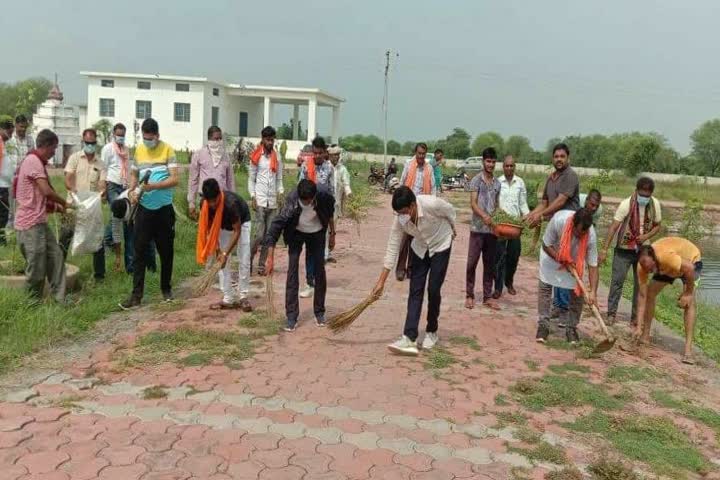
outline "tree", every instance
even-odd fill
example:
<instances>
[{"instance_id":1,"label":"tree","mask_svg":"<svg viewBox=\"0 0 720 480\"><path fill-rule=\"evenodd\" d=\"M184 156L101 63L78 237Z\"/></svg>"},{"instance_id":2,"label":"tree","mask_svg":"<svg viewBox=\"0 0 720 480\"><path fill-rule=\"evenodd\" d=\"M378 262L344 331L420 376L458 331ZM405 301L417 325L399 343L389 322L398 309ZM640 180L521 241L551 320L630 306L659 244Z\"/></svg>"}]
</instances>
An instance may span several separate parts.
<instances>
[{"instance_id":1,"label":"tree","mask_svg":"<svg viewBox=\"0 0 720 480\"><path fill-rule=\"evenodd\" d=\"M716 176L720 171L720 119L714 119L704 123L691 134L692 154L697 160L699 169L694 173L709 176Z\"/></svg>"},{"instance_id":2,"label":"tree","mask_svg":"<svg viewBox=\"0 0 720 480\"><path fill-rule=\"evenodd\" d=\"M357 134L346 137L340 138L340 146L346 150L355 152L379 154L383 153L384 147L383 140L375 135L367 135Z\"/></svg>"},{"instance_id":3,"label":"tree","mask_svg":"<svg viewBox=\"0 0 720 480\"><path fill-rule=\"evenodd\" d=\"M471 137L469 133L463 129L456 127L444 140L440 140L434 143L433 148L429 150L431 152L438 148L441 148L447 158L458 159L466 159L470 154L470 141Z\"/></svg>"},{"instance_id":4,"label":"tree","mask_svg":"<svg viewBox=\"0 0 720 480\"><path fill-rule=\"evenodd\" d=\"M111 123L108 119L101 119L92 126L93 130L94 128L102 138L104 143L108 143L112 129L113 125Z\"/></svg>"},{"instance_id":5,"label":"tree","mask_svg":"<svg viewBox=\"0 0 720 480\"><path fill-rule=\"evenodd\" d=\"M498 133L490 131L484 133L478 134L472 144L472 154L476 156L481 156L484 149L490 147L494 147L499 157L501 157L505 149L504 145L504 141L501 135Z\"/></svg>"},{"instance_id":6,"label":"tree","mask_svg":"<svg viewBox=\"0 0 720 480\"><path fill-rule=\"evenodd\" d=\"M22 114L30 118L39 104L46 100L49 92L52 87L52 83L48 80L43 78L31 78L11 84L0 83L0 114L8 115L13 118L18 115Z\"/></svg>"},{"instance_id":7,"label":"tree","mask_svg":"<svg viewBox=\"0 0 720 480\"><path fill-rule=\"evenodd\" d=\"M390 140L387 144L387 151L388 155L400 155L402 149L402 145L398 142L394 140Z\"/></svg>"},{"instance_id":8,"label":"tree","mask_svg":"<svg viewBox=\"0 0 720 480\"><path fill-rule=\"evenodd\" d=\"M508 138L504 145L504 155L512 155L517 162L528 163L532 157L534 152L529 140L527 137L517 135L513 135Z\"/></svg>"},{"instance_id":9,"label":"tree","mask_svg":"<svg viewBox=\"0 0 720 480\"><path fill-rule=\"evenodd\" d=\"M630 136L621 143L624 170L628 175L633 177L642 172L647 171L661 149L661 145L657 138L651 135L646 135L642 136Z\"/></svg>"},{"instance_id":10,"label":"tree","mask_svg":"<svg viewBox=\"0 0 720 480\"><path fill-rule=\"evenodd\" d=\"M416 143L416 142L411 141L407 141L402 144L402 146L400 154L410 156L414 154L414 150Z\"/></svg>"}]
</instances>

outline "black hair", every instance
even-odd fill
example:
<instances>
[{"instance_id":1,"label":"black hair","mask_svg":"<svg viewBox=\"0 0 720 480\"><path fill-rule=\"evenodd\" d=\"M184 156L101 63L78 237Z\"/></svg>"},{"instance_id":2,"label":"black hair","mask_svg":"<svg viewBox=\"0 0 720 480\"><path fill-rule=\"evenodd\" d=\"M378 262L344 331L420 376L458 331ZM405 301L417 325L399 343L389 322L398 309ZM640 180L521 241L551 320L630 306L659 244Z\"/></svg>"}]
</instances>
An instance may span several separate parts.
<instances>
[{"instance_id":1,"label":"black hair","mask_svg":"<svg viewBox=\"0 0 720 480\"><path fill-rule=\"evenodd\" d=\"M155 119L151 118L147 118L142 122L141 129L142 133L151 134L159 134L159 127L158 123Z\"/></svg>"},{"instance_id":2,"label":"black hair","mask_svg":"<svg viewBox=\"0 0 720 480\"><path fill-rule=\"evenodd\" d=\"M124 124L122 123L116 123L113 127L113 132L114 134L117 130L121 130L125 132L127 131L127 130Z\"/></svg>"},{"instance_id":3,"label":"black hair","mask_svg":"<svg viewBox=\"0 0 720 480\"><path fill-rule=\"evenodd\" d=\"M444 151L442 149L438 148L434 151L434 154L438 154L439 153L444 155Z\"/></svg>"},{"instance_id":4,"label":"black hair","mask_svg":"<svg viewBox=\"0 0 720 480\"><path fill-rule=\"evenodd\" d=\"M20 114L15 117L15 124L28 124L29 122L26 116L22 114Z\"/></svg>"},{"instance_id":5,"label":"black hair","mask_svg":"<svg viewBox=\"0 0 720 480\"><path fill-rule=\"evenodd\" d=\"M298 184L297 190L300 199L305 200L313 199L317 193L317 187L315 183L307 179L302 179Z\"/></svg>"},{"instance_id":6,"label":"black hair","mask_svg":"<svg viewBox=\"0 0 720 480\"><path fill-rule=\"evenodd\" d=\"M656 255L653 246L651 245L643 245L639 247L638 254L638 258L642 256L650 256L656 263L657 261Z\"/></svg>"},{"instance_id":7,"label":"black hair","mask_svg":"<svg viewBox=\"0 0 720 480\"><path fill-rule=\"evenodd\" d=\"M418 148L421 148L425 150L426 152L428 149L427 144L423 142L420 142L415 145L414 152L417 152Z\"/></svg>"},{"instance_id":8,"label":"black hair","mask_svg":"<svg viewBox=\"0 0 720 480\"><path fill-rule=\"evenodd\" d=\"M483 160L488 159L492 159L497 160L497 154L496 150L492 147L488 147L483 150L482 155Z\"/></svg>"},{"instance_id":9,"label":"black hair","mask_svg":"<svg viewBox=\"0 0 720 480\"><path fill-rule=\"evenodd\" d=\"M220 195L220 187L218 181L214 178L207 178L203 183L201 188L202 192L202 195L204 199L212 200L216 198Z\"/></svg>"},{"instance_id":10,"label":"black hair","mask_svg":"<svg viewBox=\"0 0 720 480\"><path fill-rule=\"evenodd\" d=\"M327 146L324 138L320 136L316 136L313 140L312 142L312 146L316 148L327 149Z\"/></svg>"},{"instance_id":11,"label":"black hair","mask_svg":"<svg viewBox=\"0 0 720 480\"><path fill-rule=\"evenodd\" d=\"M602 198L602 196L601 192L597 189L592 188L594 189L589 190L588 195L587 193L587 198L594 198L599 202L601 202Z\"/></svg>"},{"instance_id":12,"label":"black hair","mask_svg":"<svg viewBox=\"0 0 720 480\"><path fill-rule=\"evenodd\" d=\"M37 134L36 141L36 148L42 148L59 144L59 139L55 133L48 129L44 129Z\"/></svg>"},{"instance_id":13,"label":"black hair","mask_svg":"<svg viewBox=\"0 0 720 480\"><path fill-rule=\"evenodd\" d=\"M93 128L87 128L82 131L82 135L83 139L85 135L89 133L96 137L97 137L97 130Z\"/></svg>"},{"instance_id":14,"label":"black hair","mask_svg":"<svg viewBox=\"0 0 720 480\"><path fill-rule=\"evenodd\" d=\"M573 219L573 225L576 226L580 225L583 231L587 231L593 224L593 215L591 211L585 208L581 208L575 212Z\"/></svg>"},{"instance_id":15,"label":"black hair","mask_svg":"<svg viewBox=\"0 0 720 480\"><path fill-rule=\"evenodd\" d=\"M210 126L207 132L207 135L208 139L211 139L212 135L217 132L218 132L222 133L221 129L217 126L213 125L214 126Z\"/></svg>"},{"instance_id":16,"label":"black hair","mask_svg":"<svg viewBox=\"0 0 720 480\"><path fill-rule=\"evenodd\" d=\"M271 126L267 126L262 129L261 133L261 137L263 138L274 137L276 136L276 130Z\"/></svg>"},{"instance_id":17,"label":"black hair","mask_svg":"<svg viewBox=\"0 0 720 480\"><path fill-rule=\"evenodd\" d=\"M570 150L567 144L562 142L555 145L554 146L552 151L553 155L558 150L564 150L569 158L570 154Z\"/></svg>"},{"instance_id":18,"label":"black hair","mask_svg":"<svg viewBox=\"0 0 720 480\"><path fill-rule=\"evenodd\" d=\"M124 218L127 211L129 200L122 198L124 199L117 199L112 202L111 206L111 210L114 217L120 219Z\"/></svg>"},{"instance_id":19,"label":"black hair","mask_svg":"<svg viewBox=\"0 0 720 480\"><path fill-rule=\"evenodd\" d=\"M648 189L651 193L654 192L655 184L654 180L652 178L648 177L640 177L637 182L636 185L636 189L639 190L644 189L642 190Z\"/></svg>"},{"instance_id":20,"label":"black hair","mask_svg":"<svg viewBox=\"0 0 720 480\"><path fill-rule=\"evenodd\" d=\"M0 123L0 129L8 130L9 129L13 129L14 127L14 125L12 121L10 120L5 120L1 122Z\"/></svg>"},{"instance_id":21,"label":"black hair","mask_svg":"<svg viewBox=\"0 0 720 480\"><path fill-rule=\"evenodd\" d=\"M393 210L397 212L400 210L408 207L412 204L416 202L416 196L410 188L406 186L401 186L393 193L392 202L392 206Z\"/></svg>"}]
</instances>

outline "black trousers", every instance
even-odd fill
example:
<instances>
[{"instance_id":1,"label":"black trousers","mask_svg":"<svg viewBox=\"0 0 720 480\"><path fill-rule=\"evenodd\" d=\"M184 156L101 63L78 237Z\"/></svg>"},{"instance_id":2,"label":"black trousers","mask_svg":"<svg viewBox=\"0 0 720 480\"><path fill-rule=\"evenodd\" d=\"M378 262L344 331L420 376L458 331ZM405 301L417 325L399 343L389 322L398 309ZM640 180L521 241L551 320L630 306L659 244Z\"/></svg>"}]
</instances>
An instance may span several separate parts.
<instances>
[{"instance_id":1,"label":"black trousers","mask_svg":"<svg viewBox=\"0 0 720 480\"><path fill-rule=\"evenodd\" d=\"M140 205L135 218L134 231L133 286L132 297L139 299L143 298L147 256L147 252L151 242L155 243L160 259L160 286L163 293L171 294L171 283L173 267L174 253L175 219L175 213L172 205L168 205L156 210L149 210Z\"/></svg>"},{"instance_id":2,"label":"black trousers","mask_svg":"<svg viewBox=\"0 0 720 480\"><path fill-rule=\"evenodd\" d=\"M496 250L496 264L495 287L495 291L502 292L504 287L512 287L514 284L514 276L516 272L521 252L521 240L519 239L498 239Z\"/></svg>"},{"instance_id":3,"label":"black trousers","mask_svg":"<svg viewBox=\"0 0 720 480\"><path fill-rule=\"evenodd\" d=\"M316 318L323 318L325 313L325 301L327 285L324 256L325 246L326 228L316 233L303 233L298 231L288 246L289 260L286 284L286 293L285 304L288 323L293 325L297 322L299 315L299 300L298 296L299 284L299 262L303 247L307 248L306 261L312 261L314 274L314 313Z\"/></svg>"},{"instance_id":4,"label":"black trousers","mask_svg":"<svg viewBox=\"0 0 720 480\"><path fill-rule=\"evenodd\" d=\"M6 245L6 231L5 229L7 225L9 217L9 188L0 188L0 245Z\"/></svg>"},{"instance_id":5,"label":"black trousers","mask_svg":"<svg viewBox=\"0 0 720 480\"><path fill-rule=\"evenodd\" d=\"M407 313L404 330L404 334L413 342L418 338L418 329L424 297L424 291L427 284L428 298L427 321L426 332L437 333L441 301L441 289L445 279L449 263L451 248L435 253L431 258L428 251L422 259L411 249L409 254L410 258L410 282Z\"/></svg>"}]
</instances>

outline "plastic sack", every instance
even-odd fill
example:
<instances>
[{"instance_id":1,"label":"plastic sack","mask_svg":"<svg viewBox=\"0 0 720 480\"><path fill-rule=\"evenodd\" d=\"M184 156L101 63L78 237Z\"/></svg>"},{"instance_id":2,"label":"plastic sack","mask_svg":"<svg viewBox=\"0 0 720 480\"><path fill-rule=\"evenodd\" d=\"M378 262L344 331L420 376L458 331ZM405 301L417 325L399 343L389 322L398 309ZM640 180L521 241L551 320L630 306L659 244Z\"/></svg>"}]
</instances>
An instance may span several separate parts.
<instances>
[{"instance_id":1,"label":"plastic sack","mask_svg":"<svg viewBox=\"0 0 720 480\"><path fill-rule=\"evenodd\" d=\"M102 209L101 197L100 193L94 192L82 192L73 195L75 214L75 226L71 249L72 255L92 254L96 252L101 248L104 237L104 221Z\"/></svg>"}]
</instances>

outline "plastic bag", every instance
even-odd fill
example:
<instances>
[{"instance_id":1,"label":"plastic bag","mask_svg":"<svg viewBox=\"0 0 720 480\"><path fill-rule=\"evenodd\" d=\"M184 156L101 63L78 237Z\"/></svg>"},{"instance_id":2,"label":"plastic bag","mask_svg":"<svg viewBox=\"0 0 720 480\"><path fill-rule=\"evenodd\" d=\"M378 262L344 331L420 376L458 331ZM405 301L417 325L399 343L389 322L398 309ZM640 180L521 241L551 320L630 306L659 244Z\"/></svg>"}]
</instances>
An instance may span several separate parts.
<instances>
[{"instance_id":1,"label":"plastic bag","mask_svg":"<svg viewBox=\"0 0 720 480\"><path fill-rule=\"evenodd\" d=\"M80 192L73 196L75 212L75 226L73 239L71 249L72 255L87 254L95 253L101 248L104 237L104 220L102 210L101 197L100 193L94 192Z\"/></svg>"}]
</instances>

